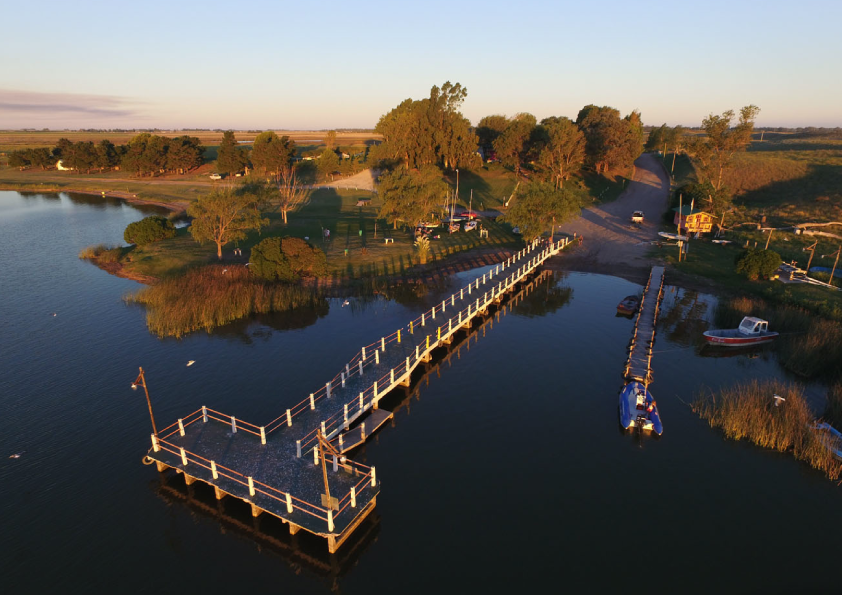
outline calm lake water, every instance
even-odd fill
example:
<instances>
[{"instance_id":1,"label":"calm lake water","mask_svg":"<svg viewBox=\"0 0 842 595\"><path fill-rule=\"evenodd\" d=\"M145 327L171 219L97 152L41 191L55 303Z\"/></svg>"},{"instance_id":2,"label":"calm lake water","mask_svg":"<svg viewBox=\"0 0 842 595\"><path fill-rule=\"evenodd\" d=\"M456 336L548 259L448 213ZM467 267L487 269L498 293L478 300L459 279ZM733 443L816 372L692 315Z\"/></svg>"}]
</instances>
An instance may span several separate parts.
<instances>
[{"instance_id":1,"label":"calm lake water","mask_svg":"<svg viewBox=\"0 0 842 595\"><path fill-rule=\"evenodd\" d=\"M145 368L159 428L204 404L255 422L272 419L329 379L357 349L404 324L426 306L373 299L343 307L334 299L323 312L267 317L179 340L158 340L146 331L144 311L121 299L141 285L111 276L76 257L80 249L94 243L120 243L125 226L152 211L96 198L0 192L0 401L3 421L0 436L0 581L4 592L128 592L185 593L219 592L352 593L575 592L750 593L838 592L842 489L792 458L726 440L693 415L686 404L700 390L751 378L785 377L771 350L754 357L701 357L694 344L712 317L715 298L670 287L658 331L653 387L666 429L660 440L620 433L617 418L617 393L632 321L614 316L615 303L640 287L617 277L573 273L554 277L508 314L488 325L407 394L383 404L396 410L395 421L353 458L376 466L382 489L376 513L357 538L329 557L326 542L300 533L293 542L282 524L264 516L254 523L246 506L227 498L219 508L210 491L142 465L151 430L143 394L129 389L141 365ZM824 387L809 384L807 392L819 407Z\"/></svg>"}]
</instances>

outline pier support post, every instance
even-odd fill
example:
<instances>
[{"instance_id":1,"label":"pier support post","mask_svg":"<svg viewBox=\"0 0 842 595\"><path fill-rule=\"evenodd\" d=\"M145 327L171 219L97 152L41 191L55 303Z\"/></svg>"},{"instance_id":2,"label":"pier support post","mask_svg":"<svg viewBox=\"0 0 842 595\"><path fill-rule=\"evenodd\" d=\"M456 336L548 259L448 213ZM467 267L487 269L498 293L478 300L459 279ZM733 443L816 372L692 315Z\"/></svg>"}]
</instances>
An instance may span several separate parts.
<instances>
[{"instance_id":1,"label":"pier support post","mask_svg":"<svg viewBox=\"0 0 842 595\"><path fill-rule=\"evenodd\" d=\"M261 427L260 429L261 433L261 444L264 445L266 444L266 440L265 427ZM288 425L291 425L291 419L289 416L289 410L287 410L288 421Z\"/></svg>"},{"instance_id":2,"label":"pier support post","mask_svg":"<svg viewBox=\"0 0 842 595\"><path fill-rule=\"evenodd\" d=\"M188 486L193 484L196 480L196 478L187 474L188 473L184 473L185 482Z\"/></svg>"},{"instance_id":3,"label":"pier support post","mask_svg":"<svg viewBox=\"0 0 842 595\"><path fill-rule=\"evenodd\" d=\"M166 471L167 467L165 464L160 462L161 461L156 461L156 465L158 472L162 472Z\"/></svg>"},{"instance_id":4,"label":"pier support post","mask_svg":"<svg viewBox=\"0 0 842 595\"><path fill-rule=\"evenodd\" d=\"M214 490L215 498L218 500L222 500L226 494L219 487L215 486L214 485Z\"/></svg>"},{"instance_id":5,"label":"pier support post","mask_svg":"<svg viewBox=\"0 0 842 595\"><path fill-rule=\"evenodd\" d=\"M151 439L153 450L153 452L158 452L160 451L160 447L157 438L155 434L151 434Z\"/></svg>"},{"instance_id":6,"label":"pier support post","mask_svg":"<svg viewBox=\"0 0 842 595\"><path fill-rule=\"evenodd\" d=\"M290 515L293 511L293 509L291 497L290 493L286 493L286 501L287 511Z\"/></svg>"},{"instance_id":7,"label":"pier support post","mask_svg":"<svg viewBox=\"0 0 842 595\"><path fill-rule=\"evenodd\" d=\"M353 485L350 489L350 503L352 508L356 508L356 489Z\"/></svg>"},{"instance_id":8,"label":"pier support post","mask_svg":"<svg viewBox=\"0 0 842 595\"><path fill-rule=\"evenodd\" d=\"M179 432L181 437L185 437L185 431L183 423L183 421L180 417L178 420Z\"/></svg>"},{"instance_id":9,"label":"pier support post","mask_svg":"<svg viewBox=\"0 0 842 595\"><path fill-rule=\"evenodd\" d=\"M208 422L208 418L207 407L205 406L202 407L203 417L203 422L206 423Z\"/></svg>"},{"instance_id":10,"label":"pier support post","mask_svg":"<svg viewBox=\"0 0 842 595\"><path fill-rule=\"evenodd\" d=\"M297 458L301 458L302 454L301 444L301 440L299 439L300 440L296 440L296 444Z\"/></svg>"},{"instance_id":11,"label":"pier support post","mask_svg":"<svg viewBox=\"0 0 842 595\"><path fill-rule=\"evenodd\" d=\"M218 474L217 467L215 461L211 461L211 466L212 476L214 480L218 480Z\"/></svg>"},{"instance_id":12,"label":"pier support post","mask_svg":"<svg viewBox=\"0 0 842 595\"><path fill-rule=\"evenodd\" d=\"M185 449L182 447L180 447L180 453L182 461L183 466L187 466L188 465L188 461L186 455Z\"/></svg>"},{"instance_id":13,"label":"pier support post","mask_svg":"<svg viewBox=\"0 0 842 595\"><path fill-rule=\"evenodd\" d=\"M256 518L263 512L263 509L252 503L251 504L251 512L253 517Z\"/></svg>"},{"instance_id":14,"label":"pier support post","mask_svg":"<svg viewBox=\"0 0 842 595\"><path fill-rule=\"evenodd\" d=\"M292 523L289 523L289 527L290 535L295 535L301 528L301 527Z\"/></svg>"},{"instance_id":15,"label":"pier support post","mask_svg":"<svg viewBox=\"0 0 842 595\"><path fill-rule=\"evenodd\" d=\"M237 431L236 420L234 416L231 416L231 423L232 433L237 433Z\"/></svg>"}]
</instances>

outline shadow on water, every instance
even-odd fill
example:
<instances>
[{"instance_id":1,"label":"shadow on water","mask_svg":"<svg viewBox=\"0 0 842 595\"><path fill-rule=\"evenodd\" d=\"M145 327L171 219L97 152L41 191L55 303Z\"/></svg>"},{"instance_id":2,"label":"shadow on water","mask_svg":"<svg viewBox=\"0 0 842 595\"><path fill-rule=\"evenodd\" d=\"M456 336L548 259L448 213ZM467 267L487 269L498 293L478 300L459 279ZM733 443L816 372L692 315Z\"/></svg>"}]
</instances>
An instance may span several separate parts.
<instances>
[{"instance_id":1,"label":"shadow on water","mask_svg":"<svg viewBox=\"0 0 842 595\"><path fill-rule=\"evenodd\" d=\"M340 581L358 562L361 557L377 540L380 529L380 518L375 511L367 517L335 555L328 553L323 539L306 532L290 535L288 526L278 518L267 514L254 518L248 504L236 498L216 499L212 487L200 481L187 487L179 474L167 472L150 482L150 488L170 507L182 507L188 509L193 517L218 525L221 534L234 536L253 545L260 554L267 553L278 557L288 564L291 570L297 574L303 570L320 580L334 592L340 591ZM169 532L171 541L180 542L177 520L171 515Z\"/></svg>"},{"instance_id":2,"label":"shadow on water","mask_svg":"<svg viewBox=\"0 0 842 595\"><path fill-rule=\"evenodd\" d=\"M322 298L315 307L301 307L289 310L264 314L259 314L218 327L209 333L210 336L233 340L246 344L252 344L257 339L265 341L271 338L273 331L284 331L304 329L315 324L318 320L327 316L330 310L330 301Z\"/></svg>"}]
</instances>

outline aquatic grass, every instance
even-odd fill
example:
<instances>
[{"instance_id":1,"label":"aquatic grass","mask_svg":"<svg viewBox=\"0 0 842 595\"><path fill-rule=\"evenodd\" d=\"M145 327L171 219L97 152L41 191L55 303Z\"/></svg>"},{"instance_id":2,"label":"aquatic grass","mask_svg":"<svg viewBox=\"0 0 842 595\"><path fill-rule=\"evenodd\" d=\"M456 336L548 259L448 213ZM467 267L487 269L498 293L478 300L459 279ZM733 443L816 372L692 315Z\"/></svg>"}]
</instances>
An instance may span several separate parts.
<instances>
[{"instance_id":1,"label":"aquatic grass","mask_svg":"<svg viewBox=\"0 0 842 595\"><path fill-rule=\"evenodd\" d=\"M249 274L247 267L239 266L210 265L190 270L183 275L167 278L126 298L130 302L144 305L147 309L147 325L150 331L160 337L181 337L188 333L204 329L208 332L217 327L254 314L285 311L301 307L314 307L323 299L314 288L263 281Z\"/></svg>"},{"instance_id":2,"label":"aquatic grass","mask_svg":"<svg viewBox=\"0 0 842 595\"><path fill-rule=\"evenodd\" d=\"M842 463L834 458L819 436L811 427L814 422L814 416L800 390L796 385L777 380L759 382L755 380L719 390L700 394L692 404L692 410L713 427L721 429L727 438L738 440L746 439L761 447L789 453L824 473L834 481L842 476ZM776 405L775 395L786 399Z\"/></svg>"}]
</instances>

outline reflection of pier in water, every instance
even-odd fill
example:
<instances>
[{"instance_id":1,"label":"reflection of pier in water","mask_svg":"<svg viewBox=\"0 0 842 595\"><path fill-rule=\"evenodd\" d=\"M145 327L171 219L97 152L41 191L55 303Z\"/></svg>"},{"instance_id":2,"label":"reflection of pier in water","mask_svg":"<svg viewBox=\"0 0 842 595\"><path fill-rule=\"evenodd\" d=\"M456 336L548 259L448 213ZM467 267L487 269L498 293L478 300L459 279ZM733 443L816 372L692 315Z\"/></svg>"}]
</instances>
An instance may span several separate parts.
<instances>
[{"instance_id":1,"label":"reflection of pier in water","mask_svg":"<svg viewBox=\"0 0 842 595\"><path fill-rule=\"evenodd\" d=\"M218 523L221 534L233 534L254 544L259 552L274 554L283 559L295 574L306 571L319 578L327 581L332 591L339 592L339 582L356 564L362 555L377 539L380 528L380 517L375 513L368 516L342 548L336 554L325 551L323 540L307 532L291 535L283 522L272 515L252 516L248 504L238 499L216 499L212 487L202 482L187 485L175 475L159 474L159 479L151 484L157 495L169 505L180 504L187 507L194 519L201 518Z\"/></svg>"}]
</instances>

